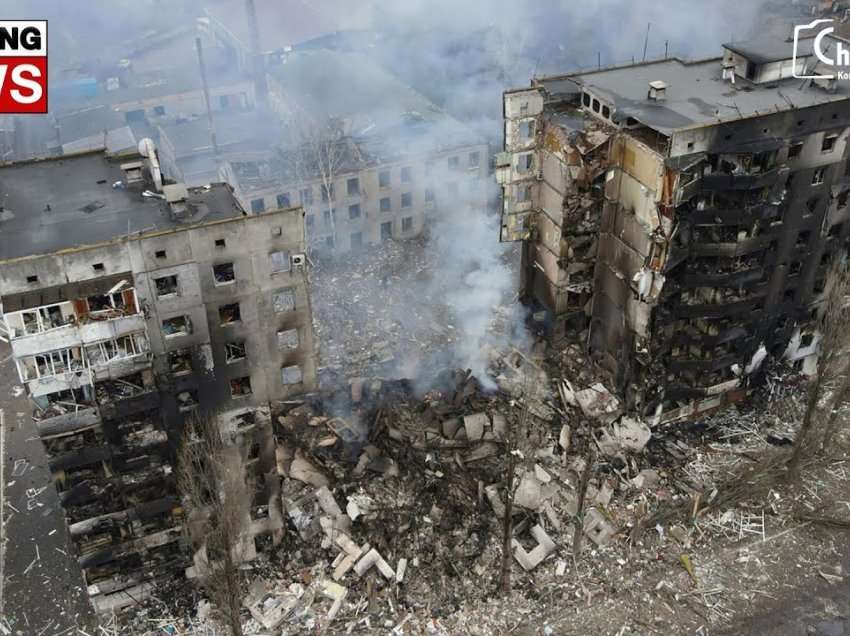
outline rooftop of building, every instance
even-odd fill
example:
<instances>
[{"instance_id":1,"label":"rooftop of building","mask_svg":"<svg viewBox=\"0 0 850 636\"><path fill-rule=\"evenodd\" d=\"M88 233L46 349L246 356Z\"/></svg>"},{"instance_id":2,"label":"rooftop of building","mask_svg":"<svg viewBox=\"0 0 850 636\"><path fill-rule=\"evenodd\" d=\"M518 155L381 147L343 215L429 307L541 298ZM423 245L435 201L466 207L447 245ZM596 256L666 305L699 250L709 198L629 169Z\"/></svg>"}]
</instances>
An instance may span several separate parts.
<instances>
[{"instance_id":1,"label":"rooftop of building","mask_svg":"<svg viewBox=\"0 0 850 636\"><path fill-rule=\"evenodd\" d=\"M167 203L160 198L142 196L142 189L112 186L126 178L120 164L140 160L138 155L109 156L101 150L62 157L0 165L0 258L7 259L51 253L80 246L102 243L130 234L171 229L185 225L233 218L244 214L227 184L213 184L207 188L190 189L187 202L195 212L188 220L180 221L172 217Z\"/></svg>"},{"instance_id":2,"label":"rooftop of building","mask_svg":"<svg viewBox=\"0 0 850 636\"><path fill-rule=\"evenodd\" d=\"M216 111L213 116L213 125L216 135L216 141L219 148L250 142L252 146L262 148L281 135L276 126L261 118L257 111ZM185 118L159 124L160 134L164 134L175 150L177 157L184 157L203 152L211 152L212 148L208 118L201 116Z\"/></svg>"},{"instance_id":3,"label":"rooftop of building","mask_svg":"<svg viewBox=\"0 0 850 636\"><path fill-rule=\"evenodd\" d=\"M269 74L280 86L285 98L313 116L344 118L350 120L355 130L378 125L391 126L412 115L424 121L435 121L447 117L446 113L422 94L402 82L365 55L324 49L310 49L291 52L283 56L278 64L269 66Z\"/></svg>"},{"instance_id":4,"label":"rooftop of building","mask_svg":"<svg viewBox=\"0 0 850 636\"><path fill-rule=\"evenodd\" d=\"M325 0L319 3L302 0L255 0L260 51L270 51L298 45L309 40L360 24L369 11L369 3L361 0ZM216 21L218 27L224 29L246 49L250 50L250 26L244 0L210 0L205 9L207 16Z\"/></svg>"},{"instance_id":5,"label":"rooftop of building","mask_svg":"<svg viewBox=\"0 0 850 636\"><path fill-rule=\"evenodd\" d=\"M670 58L565 75L534 79L534 85L541 86L553 101L574 97L584 89L610 104L620 122L631 116L642 124L667 136L678 130L713 125L725 121L762 116L769 113L793 110L850 100L850 83L838 82L833 90L826 90L808 81L791 78L756 84L736 75L735 84L723 78L722 57L692 61ZM763 39L734 46L760 60L790 59L792 54L786 41L770 44ZM649 83L659 81L666 83L665 99L657 101L648 98Z\"/></svg>"}]
</instances>

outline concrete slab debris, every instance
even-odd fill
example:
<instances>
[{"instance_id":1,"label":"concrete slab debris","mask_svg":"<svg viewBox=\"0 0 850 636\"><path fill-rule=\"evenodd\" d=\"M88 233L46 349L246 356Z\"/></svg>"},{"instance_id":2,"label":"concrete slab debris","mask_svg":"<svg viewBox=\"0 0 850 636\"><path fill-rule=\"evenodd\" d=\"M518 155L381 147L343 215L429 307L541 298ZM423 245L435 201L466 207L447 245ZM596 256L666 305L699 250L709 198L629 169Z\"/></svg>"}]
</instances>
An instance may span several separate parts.
<instances>
[{"instance_id":1,"label":"concrete slab debris","mask_svg":"<svg viewBox=\"0 0 850 636\"><path fill-rule=\"evenodd\" d=\"M366 553L357 563L354 567L355 572L362 577L371 567L376 567L381 574L388 580L395 578L395 572L377 551L373 548Z\"/></svg>"},{"instance_id":2,"label":"concrete slab debris","mask_svg":"<svg viewBox=\"0 0 850 636\"><path fill-rule=\"evenodd\" d=\"M595 508L590 508L585 513L583 528L583 532L598 546L602 546L608 543L612 537L616 534L616 529L606 518L600 511Z\"/></svg>"},{"instance_id":3,"label":"concrete slab debris","mask_svg":"<svg viewBox=\"0 0 850 636\"><path fill-rule=\"evenodd\" d=\"M514 556L524 570L529 571L535 568L548 556L555 551L556 545L540 525L535 525L530 530L530 534L539 544L530 551L526 551L516 538L512 540L512 545L514 549Z\"/></svg>"}]
</instances>

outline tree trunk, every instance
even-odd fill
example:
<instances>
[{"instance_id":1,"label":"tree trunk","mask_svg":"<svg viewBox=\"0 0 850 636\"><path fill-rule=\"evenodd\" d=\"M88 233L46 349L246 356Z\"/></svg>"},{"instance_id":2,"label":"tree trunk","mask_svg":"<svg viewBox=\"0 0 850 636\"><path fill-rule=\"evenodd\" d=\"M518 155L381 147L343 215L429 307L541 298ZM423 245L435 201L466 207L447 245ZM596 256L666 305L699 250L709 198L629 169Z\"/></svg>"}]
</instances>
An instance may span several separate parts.
<instances>
[{"instance_id":1,"label":"tree trunk","mask_svg":"<svg viewBox=\"0 0 850 636\"><path fill-rule=\"evenodd\" d=\"M588 451L587 455L585 459L586 463L584 469L580 478L575 526L573 540L573 554L576 559L580 553L583 533L585 501L590 477L595 459L592 447Z\"/></svg>"},{"instance_id":2,"label":"tree trunk","mask_svg":"<svg viewBox=\"0 0 850 636\"><path fill-rule=\"evenodd\" d=\"M509 446L508 455L507 484L504 518L503 517L502 557L499 590L502 595L508 595L511 590L511 578L512 556L511 544L512 542L512 511L514 499L514 485L516 466L516 459Z\"/></svg>"},{"instance_id":3,"label":"tree trunk","mask_svg":"<svg viewBox=\"0 0 850 636\"><path fill-rule=\"evenodd\" d=\"M228 608L228 621L231 633L231 636L243 636L241 621L241 617L240 604L241 598L239 582L239 573L231 554L232 544L229 544L226 549L225 564L225 580Z\"/></svg>"},{"instance_id":4,"label":"tree trunk","mask_svg":"<svg viewBox=\"0 0 850 636\"><path fill-rule=\"evenodd\" d=\"M788 471L785 478L789 481L795 481L799 476L799 465L806 442L810 432L819 397L824 369L819 369L816 377L813 382L808 395L803 421L795 441L792 455L787 465Z\"/></svg>"},{"instance_id":5,"label":"tree trunk","mask_svg":"<svg viewBox=\"0 0 850 636\"><path fill-rule=\"evenodd\" d=\"M824 453L831 446L838 427L838 410L846 399L850 393L850 370L846 371L841 385L834 397L828 417L820 447L821 453Z\"/></svg>"}]
</instances>

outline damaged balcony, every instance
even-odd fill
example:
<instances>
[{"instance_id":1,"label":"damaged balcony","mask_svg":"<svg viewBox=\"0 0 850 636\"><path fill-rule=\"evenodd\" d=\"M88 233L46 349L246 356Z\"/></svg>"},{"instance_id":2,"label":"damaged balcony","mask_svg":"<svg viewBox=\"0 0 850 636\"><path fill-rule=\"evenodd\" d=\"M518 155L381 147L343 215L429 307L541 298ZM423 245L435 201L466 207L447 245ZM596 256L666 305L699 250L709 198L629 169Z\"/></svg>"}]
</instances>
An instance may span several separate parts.
<instances>
[{"instance_id":1,"label":"damaged balcony","mask_svg":"<svg viewBox=\"0 0 850 636\"><path fill-rule=\"evenodd\" d=\"M778 150L774 149L753 153L708 155L701 183L702 190L751 190L774 186L780 181L784 183L789 171L787 166L777 162Z\"/></svg>"}]
</instances>

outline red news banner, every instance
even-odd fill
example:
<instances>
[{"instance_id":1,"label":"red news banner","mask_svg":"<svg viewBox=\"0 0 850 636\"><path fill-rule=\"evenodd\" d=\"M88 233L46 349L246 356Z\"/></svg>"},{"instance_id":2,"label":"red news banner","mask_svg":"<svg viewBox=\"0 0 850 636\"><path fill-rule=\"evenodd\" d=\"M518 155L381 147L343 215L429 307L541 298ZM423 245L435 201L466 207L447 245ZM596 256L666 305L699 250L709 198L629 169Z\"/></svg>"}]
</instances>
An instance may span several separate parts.
<instances>
[{"instance_id":1,"label":"red news banner","mask_svg":"<svg viewBox=\"0 0 850 636\"><path fill-rule=\"evenodd\" d=\"M47 20L0 20L0 114L48 113L47 77Z\"/></svg>"}]
</instances>

